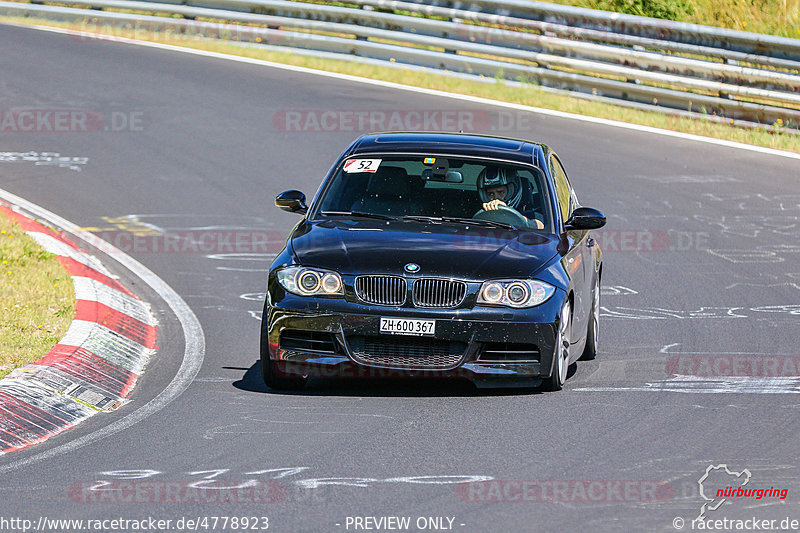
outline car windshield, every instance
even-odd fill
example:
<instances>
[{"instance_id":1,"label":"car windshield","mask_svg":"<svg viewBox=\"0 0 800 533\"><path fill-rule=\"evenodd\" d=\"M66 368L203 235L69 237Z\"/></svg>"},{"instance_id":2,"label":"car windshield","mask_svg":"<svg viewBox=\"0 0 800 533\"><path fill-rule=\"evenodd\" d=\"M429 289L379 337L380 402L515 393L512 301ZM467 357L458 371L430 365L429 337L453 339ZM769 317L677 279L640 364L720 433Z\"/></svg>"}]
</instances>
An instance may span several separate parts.
<instances>
[{"instance_id":1,"label":"car windshield","mask_svg":"<svg viewBox=\"0 0 800 533\"><path fill-rule=\"evenodd\" d=\"M487 224L511 225L518 229L529 228L552 231L552 216L541 170L536 167L474 158L457 158L434 155L370 155L353 156L345 160L324 190L315 210L314 218L328 218L348 216L387 219L468 223L470 219L478 219ZM483 203L498 198L511 209L483 211Z\"/></svg>"}]
</instances>

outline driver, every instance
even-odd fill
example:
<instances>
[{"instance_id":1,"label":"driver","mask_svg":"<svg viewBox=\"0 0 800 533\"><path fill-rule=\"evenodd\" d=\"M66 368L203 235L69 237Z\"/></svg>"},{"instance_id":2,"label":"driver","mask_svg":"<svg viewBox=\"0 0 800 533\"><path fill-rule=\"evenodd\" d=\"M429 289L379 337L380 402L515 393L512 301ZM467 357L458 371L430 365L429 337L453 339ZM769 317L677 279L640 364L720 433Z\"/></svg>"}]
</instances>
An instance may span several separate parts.
<instances>
[{"instance_id":1,"label":"driver","mask_svg":"<svg viewBox=\"0 0 800 533\"><path fill-rule=\"evenodd\" d=\"M477 182L477 189L482 202L482 208L487 211L496 210L502 205L516 210L528 221L529 226L539 229L545 228L543 222L536 218L534 206L526 204L523 200L522 182L515 170L494 166L489 166L480 172Z\"/></svg>"}]
</instances>

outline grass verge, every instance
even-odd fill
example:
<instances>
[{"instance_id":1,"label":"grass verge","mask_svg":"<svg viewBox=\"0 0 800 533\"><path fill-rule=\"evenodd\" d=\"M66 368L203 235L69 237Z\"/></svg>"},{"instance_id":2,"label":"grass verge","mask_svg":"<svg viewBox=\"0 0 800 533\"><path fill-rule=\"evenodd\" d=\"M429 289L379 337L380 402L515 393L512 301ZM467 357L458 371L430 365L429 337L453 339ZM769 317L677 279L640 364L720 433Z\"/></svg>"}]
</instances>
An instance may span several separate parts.
<instances>
[{"instance_id":1,"label":"grass verge","mask_svg":"<svg viewBox=\"0 0 800 533\"><path fill-rule=\"evenodd\" d=\"M38 25L77 30L122 38L134 38L140 40L259 59L279 63L298 66L454 93L488 98L501 101L642 125L794 152L800 152L800 139L796 135L780 133L781 125L775 124L778 133L739 127L731 124L671 115L654 111L641 110L554 93L530 84L520 86L508 84L498 78L486 78L490 83L469 80L443 75L433 70L421 71L340 60L324 59L296 53L269 50L235 43L203 38L197 35L167 34L135 29L98 25L87 22L59 22L38 18L0 17L0 21L18 24ZM74 36L89 46L96 42L90 37Z\"/></svg>"},{"instance_id":2,"label":"grass verge","mask_svg":"<svg viewBox=\"0 0 800 533\"><path fill-rule=\"evenodd\" d=\"M74 315L74 291L70 276L57 260L56 256L45 251L13 221L0 213L0 379L13 369L41 358L65 335Z\"/></svg>"}]
</instances>

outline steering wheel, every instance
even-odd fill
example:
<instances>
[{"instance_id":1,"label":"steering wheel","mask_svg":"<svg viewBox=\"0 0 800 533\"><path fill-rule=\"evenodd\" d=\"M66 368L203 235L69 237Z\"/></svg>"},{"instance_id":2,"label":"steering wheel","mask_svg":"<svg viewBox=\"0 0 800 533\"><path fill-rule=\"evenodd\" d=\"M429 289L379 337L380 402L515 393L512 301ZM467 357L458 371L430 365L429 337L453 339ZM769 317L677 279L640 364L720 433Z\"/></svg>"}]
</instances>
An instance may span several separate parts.
<instances>
[{"instance_id":1,"label":"steering wheel","mask_svg":"<svg viewBox=\"0 0 800 533\"><path fill-rule=\"evenodd\" d=\"M517 227L528 228L528 220L524 216L514 209L507 206L500 205L497 210L486 210L482 209L476 212L472 218L483 220L506 223L511 224Z\"/></svg>"}]
</instances>

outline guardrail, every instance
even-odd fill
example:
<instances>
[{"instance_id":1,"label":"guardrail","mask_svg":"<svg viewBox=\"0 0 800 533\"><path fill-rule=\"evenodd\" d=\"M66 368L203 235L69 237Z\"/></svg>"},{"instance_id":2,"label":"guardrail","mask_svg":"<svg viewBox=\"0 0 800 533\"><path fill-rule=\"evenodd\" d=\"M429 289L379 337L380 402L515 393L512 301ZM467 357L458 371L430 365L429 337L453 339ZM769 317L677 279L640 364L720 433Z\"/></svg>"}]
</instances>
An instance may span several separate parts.
<instances>
[{"instance_id":1,"label":"guardrail","mask_svg":"<svg viewBox=\"0 0 800 533\"><path fill-rule=\"evenodd\" d=\"M499 16L556 23L570 27L599 30L606 33L614 33L714 48L733 50L744 53L800 60L800 40L665 20L527 0L469 0L472 11ZM457 7L465 2L448 0L409 0L403 4L408 4ZM387 0L347 0L351 3L363 5L377 5L391 3Z\"/></svg>"},{"instance_id":2,"label":"guardrail","mask_svg":"<svg viewBox=\"0 0 800 533\"><path fill-rule=\"evenodd\" d=\"M523 0L470 0L471 11L457 8L449 0L424 2L389 0L346 0L354 8L284 0L58 0L59 6L0 2L0 14L11 16L42 16L81 24L90 17L94 22L161 32L191 33L246 42L268 44L428 68L442 69L464 74L494 78L498 76L605 99L624 105L694 113L715 120L733 120L742 125L795 132L800 128L800 40L790 39ZM138 13L165 13L172 17L144 15ZM119 13L108 9L132 11L136 13Z\"/></svg>"}]
</instances>

